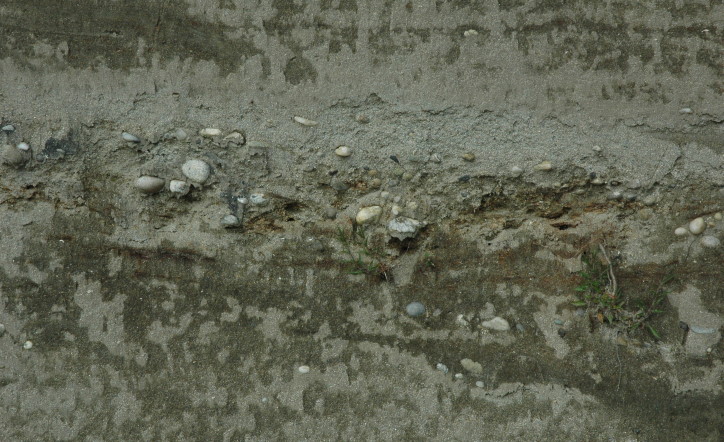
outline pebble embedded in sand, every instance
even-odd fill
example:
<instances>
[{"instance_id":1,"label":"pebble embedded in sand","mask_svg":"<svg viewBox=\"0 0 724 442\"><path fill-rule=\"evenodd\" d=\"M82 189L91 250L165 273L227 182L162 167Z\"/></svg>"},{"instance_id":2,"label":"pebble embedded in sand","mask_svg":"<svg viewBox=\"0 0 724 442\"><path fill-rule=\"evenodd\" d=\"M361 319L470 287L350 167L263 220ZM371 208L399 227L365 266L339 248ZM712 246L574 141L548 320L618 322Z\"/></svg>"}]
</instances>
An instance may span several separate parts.
<instances>
[{"instance_id":1,"label":"pebble embedded in sand","mask_svg":"<svg viewBox=\"0 0 724 442\"><path fill-rule=\"evenodd\" d=\"M499 317L494 317L493 319L486 321L482 322L482 326L489 329L500 331L506 331L510 329L510 326L507 320Z\"/></svg>"},{"instance_id":2,"label":"pebble embedded in sand","mask_svg":"<svg viewBox=\"0 0 724 442\"><path fill-rule=\"evenodd\" d=\"M704 222L703 218L699 217L690 222L689 225L689 231L693 234L697 235L702 233L705 230L706 226L705 222Z\"/></svg>"},{"instance_id":3,"label":"pebble embedded in sand","mask_svg":"<svg viewBox=\"0 0 724 442\"><path fill-rule=\"evenodd\" d=\"M20 167L26 163L30 158L30 153L11 145L5 145L2 149L2 163L15 167Z\"/></svg>"},{"instance_id":4,"label":"pebble embedded in sand","mask_svg":"<svg viewBox=\"0 0 724 442\"><path fill-rule=\"evenodd\" d=\"M222 135L222 130L215 128L205 128L200 130L199 134L204 137L211 138Z\"/></svg>"},{"instance_id":5,"label":"pebble embedded in sand","mask_svg":"<svg viewBox=\"0 0 724 442\"><path fill-rule=\"evenodd\" d=\"M714 219L718 221L721 220L722 220L723 217L721 212L718 212L714 214Z\"/></svg>"},{"instance_id":6,"label":"pebble embedded in sand","mask_svg":"<svg viewBox=\"0 0 724 442\"><path fill-rule=\"evenodd\" d=\"M463 368L469 372L473 374L479 375L483 373L483 368L481 364L472 360L468 358L463 358L460 362Z\"/></svg>"},{"instance_id":7,"label":"pebble embedded in sand","mask_svg":"<svg viewBox=\"0 0 724 442\"><path fill-rule=\"evenodd\" d=\"M28 151L30 150L30 146L28 143L24 142L21 142L16 146L18 150L24 151Z\"/></svg>"},{"instance_id":8,"label":"pebble embedded in sand","mask_svg":"<svg viewBox=\"0 0 724 442\"><path fill-rule=\"evenodd\" d=\"M310 372L310 367L306 365L303 365L298 367L298 372L302 374L306 374Z\"/></svg>"},{"instance_id":9,"label":"pebble embedded in sand","mask_svg":"<svg viewBox=\"0 0 724 442\"><path fill-rule=\"evenodd\" d=\"M5 132L11 132L15 131L15 127L13 125L9 124L8 125L4 125L0 130L4 131Z\"/></svg>"},{"instance_id":10,"label":"pebble embedded in sand","mask_svg":"<svg viewBox=\"0 0 724 442\"><path fill-rule=\"evenodd\" d=\"M169 190L173 193L177 194L177 196L183 196L189 193L190 189L189 183L179 180L172 180L169 185Z\"/></svg>"},{"instance_id":11,"label":"pebble embedded in sand","mask_svg":"<svg viewBox=\"0 0 724 442\"><path fill-rule=\"evenodd\" d=\"M523 173L523 169L521 167L517 166L513 166L510 170L513 175L513 176L517 177L521 175Z\"/></svg>"},{"instance_id":12,"label":"pebble embedded in sand","mask_svg":"<svg viewBox=\"0 0 724 442\"><path fill-rule=\"evenodd\" d=\"M400 240L403 240L409 238L414 238L425 225L425 223L414 219L402 216L398 216L388 223L387 227L391 236Z\"/></svg>"},{"instance_id":13,"label":"pebble embedded in sand","mask_svg":"<svg viewBox=\"0 0 724 442\"><path fill-rule=\"evenodd\" d=\"M182 167L182 171L184 175L192 181L203 184L208 178L210 174L210 166L205 162L201 160L193 159L185 162Z\"/></svg>"},{"instance_id":14,"label":"pebble embedded in sand","mask_svg":"<svg viewBox=\"0 0 724 442\"><path fill-rule=\"evenodd\" d=\"M462 155L462 159L468 162L473 162L475 159L476 158L474 154L469 152Z\"/></svg>"},{"instance_id":15,"label":"pebble embedded in sand","mask_svg":"<svg viewBox=\"0 0 724 442\"><path fill-rule=\"evenodd\" d=\"M534 170L539 171L549 171L553 169L553 164L549 161L544 161L540 163L533 167Z\"/></svg>"},{"instance_id":16,"label":"pebble embedded in sand","mask_svg":"<svg viewBox=\"0 0 724 442\"><path fill-rule=\"evenodd\" d=\"M347 157L351 156L352 152L351 148L348 146L343 145L338 147L335 150L335 154L338 156L343 157Z\"/></svg>"},{"instance_id":17,"label":"pebble embedded in sand","mask_svg":"<svg viewBox=\"0 0 724 442\"><path fill-rule=\"evenodd\" d=\"M700 241L700 242L703 247L710 248L716 248L720 246L720 241L717 237L706 235L708 236L703 236Z\"/></svg>"},{"instance_id":18,"label":"pebble embedded in sand","mask_svg":"<svg viewBox=\"0 0 724 442\"><path fill-rule=\"evenodd\" d=\"M371 222L377 219L381 215L382 211L382 207L378 206L371 206L369 207L365 207L359 210L357 214L355 219L358 224L363 224Z\"/></svg>"},{"instance_id":19,"label":"pebble embedded in sand","mask_svg":"<svg viewBox=\"0 0 724 442\"><path fill-rule=\"evenodd\" d=\"M163 189L165 181L160 178L152 176L141 176L136 180L135 187L145 193L150 194L156 193Z\"/></svg>"},{"instance_id":20,"label":"pebble embedded in sand","mask_svg":"<svg viewBox=\"0 0 724 442\"><path fill-rule=\"evenodd\" d=\"M225 228L230 228L237 227L241 224L239 218L234 215L229 214L229 215L224 216L221 221L221 225Z\"/></svg>"},{"instance_id":21,"label":"pebble embedded in sand","mask_svg":"<svg viewBox=\"0 0 724 442\"><path fill-rule=\"evenodd\" d=\"M139 143L141 140L137 137L134 135L123 131L121 135L123 140L128 142Z\"/></svg>"},{"instance_id":22,"label":"pebble embedded in sand","mask_svg":"<svg viewBox=\"0 0 724 442\"><path fill-rule=\"evenodd\" d=\"M408 315L412 317L416 317L420 316L424 314L426 310L424 305L420 302L415 301L408 304L405 309L407 314Z\"/></svg>"},{"instance_id":23,"label":"pebble embedded in sand","mask_svg":"<svg viewBox=\"0 0 724 442\"><path fill-rule=\"evenodd\" d=\"M245 135L241 132L237 131L234 131L229 134L223 138L225 140L230 143L233 143L239 145L244 145L246 141L246 139Z\"/></svg>"},{"instance_id":24,"label":"pebble embedded in sand","mask_svg":"<svg viewBox=\"0 0 724 442\"><path fill-rule=\"evenodd\" d=\"M33 345L32 341L28 340L24 342L23 347L25 350L29 350L32 349Z\"/></svg>"},{"instance_id":25,"label":"pebble embedded in sand","mask_svg":"<svg viewBox=\"0 0 724 442\"><path fill-rule=\"evenodd\" d=\"M304 126L310 127L318 125L317 121L298 116L294 116L293 119L296 122Z\"/></svg>"},{"instance_id":26,"label":"pebble embedded in sand","mask_svg":"<svg viewBox=\"0 0 724 442\"><path fill-rule=\"evenodd\" d=\"M267 204L268 200L265 194L261 193L253 193L249 195L249 199L252 204L261 206Z\"/></svg>"},{"instance_id":27,"label":"pebble embedded in sand","mask_svg":"<svg viewBox=\"0 0 724 442\"><path fill-rule=\"evenodd\" d=\"M687 229L683 227L679 227L674 230L674 234L677 236L684 236L688 234L688 230Z\"/></svg>"}]
</instances>

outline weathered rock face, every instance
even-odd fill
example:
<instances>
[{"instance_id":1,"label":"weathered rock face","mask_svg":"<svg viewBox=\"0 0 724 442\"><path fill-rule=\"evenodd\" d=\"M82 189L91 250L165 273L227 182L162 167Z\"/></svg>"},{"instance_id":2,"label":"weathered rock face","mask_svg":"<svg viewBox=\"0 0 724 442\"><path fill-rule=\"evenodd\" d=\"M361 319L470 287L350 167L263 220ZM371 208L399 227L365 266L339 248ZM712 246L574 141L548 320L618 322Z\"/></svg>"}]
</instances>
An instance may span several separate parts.
<instances>
[{"instance_id":1,"label":"weathered rock face","mask_svg":"<svg viewBox=\"0 0 724 442\"><path fill-rule=\"evenodd\" d=\"M6 0L0 14L0 147L0 270L0 428L14 439L227 440L246 439L458 439L473 434L482 439L627 439L635 429L643 439L714 440L719 438L722 356L721 240L724 236L721 122L724 118L719 90L717 4L663 5L659 2L597 6L585 1L561 6L515 2L205 2L32 1ZM626 316L639 302L661 312L635 323ZM618 310L601 305L613 294L631 303ZM589 282L577 272L595 265L603 279ZM497 428L517 428L515 436L498 433Z\"/></svg>"}]
</instances>

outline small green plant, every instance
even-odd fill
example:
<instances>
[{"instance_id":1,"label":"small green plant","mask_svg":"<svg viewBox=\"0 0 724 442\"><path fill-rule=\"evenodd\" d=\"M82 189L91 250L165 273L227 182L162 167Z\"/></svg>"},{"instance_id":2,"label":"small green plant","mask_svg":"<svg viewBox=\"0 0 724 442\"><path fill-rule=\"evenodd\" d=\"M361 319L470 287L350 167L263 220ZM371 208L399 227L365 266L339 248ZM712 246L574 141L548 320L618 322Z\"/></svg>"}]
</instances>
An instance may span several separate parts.
<instances>
[{"instance_id":1,"label":"small green plant","mask_svg":"<svg viewBox=\"0 0 724 442\"><path fill-rule=\"evenodd\" d=\"M346 232L343 228L338 228L337 239L341 243L348 258L346 262L349 274L358 274L377 275L388 281L391 275L388 275L390 271L389 265L385 261L385 254L382 247L373 247L370 241L369 236L365 228L353 222L351 232Z\"/></svg>"},{"instance_id":2,"label":"small green plant","mask_svg":"<svg viewBox=\"0 0 724 442\"><path fill-rule=\"evenodd\" d=\"M424 267L428 269L432 269L435 268L434 255L430 252L425 252L423 258Z\"/></svg>"},{"instance_id":3,"label":"small green plant","mask_svg":"<svg viewBox=\"0 0 724 442\"><path fill-rule=\"evenodd\" d=\"M665 285L673 279L672 275L667 276L658 287L639 299L632 301L624 297L619 289L612 264L602 243L598 248L592 248L589 253L582 255L582 261L585 269L578 273L583 280L575 289L579 294L579 299L573 302L574 306L586 307L592 312L597 320L601 323L618 324L623 326L629 331L645 328L656 340L661 338L658 332L649 322L652 317L662 312L667 293L664 289Z\"/></svg>"}]
</instances>

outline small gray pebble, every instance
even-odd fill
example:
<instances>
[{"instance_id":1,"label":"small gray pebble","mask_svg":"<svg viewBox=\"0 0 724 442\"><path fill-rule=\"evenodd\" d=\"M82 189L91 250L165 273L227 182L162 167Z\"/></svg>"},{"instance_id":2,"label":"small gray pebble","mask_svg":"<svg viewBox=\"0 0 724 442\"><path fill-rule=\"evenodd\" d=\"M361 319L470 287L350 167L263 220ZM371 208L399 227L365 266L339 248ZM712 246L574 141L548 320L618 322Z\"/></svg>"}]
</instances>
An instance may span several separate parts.
<instances>
[{"instance_id":1,"label":"small gray pebble","mask_svg":"<svg viewBox=\"0 0 724 442\"><path fill-rule=\"evenodd\" d=\"M238 227L240 224L240 220L234 215L229 214L229 215L224 216L221 221L221 225L225 228L229 228Z\"/></svg>"},{"instance_id":2,"label":"small gray pebble","mask_svg":"<svg viewBox=\"0 0 724 442\"><path fill-rule=\"evenodd\" d=\"M343 192L349 189L349 187L345 182L340 179L335 179L331 180L330 185L333 189L339 192Z\"/></svg>"},{"instance_id":3,"label":"small gray pebble","mask_svg":"<svg viewBox=\"0 0 724 442\"><path fill-rule=\"evenodd\" d=\"M337 210L331 207L326 209L324 214L325 218L331 219L335 219L337 215Z\"/></svg>"},{"instance_id":4,"label":"small gray pebble","mask_svg":"<svg viewBox=\"0 0 724 442\"><path fill-rule=\"evenodd\" d=\"M129 142L138 143L140 142L140 139L134 135L131 134L126 132L123 132L121 136L122 136L122 139Z\"/></svg>"},{"instance_id":5,"label":"small gray pebble","mask_svg":"<svg viewBox=\"0 0 724 442\"><path fill-rule=\"evenodd\" d=\"M6 329L4 324L0 323L0 337L2 337L5 333Z\"/></svg>"},{"instance_id":6,"label":"small gray pebble","mask_svg":"<svg viewBox=\"0 0 724 442\"><path fill-rule=\"evenodd\" d=\"M525 332L526 328L522 323L517 323L516 325L516 329L520 332Z\"/></svg>"},{"instance_id":7,"label":"small gray pebble","mask_svg":"<svg viewBox=\"0 0 724 442\"><path fill-rule=\"evenodd\" d=\"M703 247L710 248L715 248L719 247L720 243L719 239L713 236L703 236L700 241L700 242Z\"/></svg>"},{"instance_id":8,"label":"small gray pebble","mask_svg":"<svg viewBox=\"0 0 724 442\"><path fill-rule=\"evenodd\" d=\"M7 132L11 132L15 131L15 127L13 125L9 124L4 126L3 126L1 130Z\"/></svg>"},{"instance_id":9,"label":"small gray pebble","mask_svg":"<svg viewBox=\"0 0 724 442\"><path fill-rule=\"evenodd\" d=\"M426 310L424 305L420 302L410 302L406 307L406 312L409 316L414 317L420 316L424 314Z\"/></svg>"},{"instance_id":10,"label":"small gray pebble","mask_svg":"<svg viewBox=\"0 0 724 442\"><path fill-rule=\"evenodd\" d=\"M556 325L563 325L564 322L562 320L558 319L554 320L554 322Z\"/></svg>"}]
</instances>

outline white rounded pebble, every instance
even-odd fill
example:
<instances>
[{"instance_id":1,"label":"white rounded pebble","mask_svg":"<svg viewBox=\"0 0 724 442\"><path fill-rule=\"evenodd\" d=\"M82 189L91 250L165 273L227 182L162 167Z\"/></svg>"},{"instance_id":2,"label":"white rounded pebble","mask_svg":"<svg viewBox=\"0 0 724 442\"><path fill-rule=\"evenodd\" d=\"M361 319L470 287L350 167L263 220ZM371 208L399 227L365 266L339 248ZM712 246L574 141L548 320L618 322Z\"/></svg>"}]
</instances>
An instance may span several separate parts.
<instances>
[{"instance_id":1,"label":"white rounded pebble","mask_svg":"<svg viewBox=\"0 0 724 442\"><path fill-rule=\"evenodd\" d=\"M496 317L490 320L482 322L482 326L493 330L502 331L506 331L510 329L510 326L507 320L499 317Z\"/></svg>"},{"instance_id":2,"label":"white rounded pebble","mask_svg":"<svg viewBox=\"0 0 724 442\"><path fill-rule=\"evenodd\" d=\"M461 373L457 373L453 376L457 379L461 379L465 376Z\"/></svg>"},{"instance_id":3,"label":"white rounded pebble","mask_svg":"<svg viewBox=\"0 0 724 442\"><path fill-rule=\"evenodd\" d=\"M710 248L716 248L720 246L720 240L717 238L713 236L703 236L700 241L700 242L703 247Z\"/></svg>"},{"instance_id":4,"label":"white rounded pebble","mask_svg":"<svg viewBox=\"0 0 724 442\"><path fill-rule=\"evenodd\" d=\"M516 177L520 176L523 172L523 170L521 167L517 166L513 166L510 170L512 174Z\"/></svg>"},{"instance_id":5,"label":"white rounded pebble","mask_svg":"<svg viewBox=\"0 0 724 442\"><path fill-rule=\"evenodd\" d=\"M32 349L33 345L32 341L28 340L24 342L23 347L25 350L29 350Z\"/></svg>"},{"instance_id":6,"label":"white rounded pebble","mask_svg":"<svg viewBox=\"0 0 724 442\"><path fill-rule=\"evenodd\" d=\"M674 234L677 236L684 236L688 234L688 230L687 229L683 227L680 227L675 229Z\"/></svg>"},{"instance_id":7,"label":"white rounded pebble","mask_svg":"<svg viewBox=\"0 0 724 442\"><path fill-rule=\"evenodd\" d=\"M248 199L244 197L238 197L237 200L238 203L242 205L244 205L248 204Z\"/></svg>"},{"instance_id":8,"label":"white rounded pebble","mask_svg":"<svg viewBox=\"0 0 724 442\"><path fill-rule=\"evenodd\" d=\"M602 150L602 148L600 146L596 145L595 144L592 148L593 151L597 152L601 152Z\"/></svg>"},{"instance_id":9,"label":"white rounded pebble","mask_svg":"<svg viewBox=\"0 0 724 442\"><path fill-rule=\"evenodd\" d=\"M449 369L445 364L441 363L437 363L436 365L436 369L446 374L449 372Z\"/></svg>"},{"instance_id":10,"label":"white rounded pebble","mask_svg":"<svg viewBox=\"0 0 724 442\"><path fill-rule=\"evenodd\" d=\"M552 163L549 161L544 161L533 167L534 170L539 171L549 171L553 169Z\"/></svg>"},{"instance_id":11,"label":"white rounded pebble","mask_svg":"<svg viewBox=\"0 0 724 442\"><path fill-rule=\"evenodd\" d=\"M24 151L26 151L30 150L30 148L29 144L25 142L22 142L16 145L17 149Z\"/></svg>"},{"instance_id":12,"label":"white rounded pebble","mask_svg":"<svg viewBox=\"0 0 724 442\"><path fill-rule=\"evenodd\" d=\"M177 140L185 140L188 136L186 132L184 130L179 128L175 131L174 135Z\"/></svg>"},{"instance_id":13,"label":"white rounded pebble","mask_svg":"<svg viewBox=\"0 0 724 442\"><path fill-rule=\"evenodd\" d=\"M294 116L293 119L296 122L304 126L309 126L307 127L316 126L319 122L298 116Z\"/></svg>"},{"instance_id":14,"label":"white rounded pebble","mask_svg":"<svg viewBox=\"0 0 724 442\"><path fill-rule=\"evenodd\" d=\"M264 194L262 193L254 193L249 196L249 200L250 200L252 204L259 205L263 205L267 203L268 201Z\"/></svg>"},{"instance_id":15,"label":"white rounded pebble","mask_svg":"<svg viewBox=\"0 0 724 442\"><path fill-rule=\"evenodd\" d=\"M222 134L221 130L216 128L205 128L201 130L200 130L199 134L204 137L208 137L209 138L219 136Z\"/></svg>"},{"instance_id":16,"label":"white rounded pebble","mask_svg":"<svg viewBox=\"0 0 724 442\"><path fill-rule=\"evenodd\" d=\"M478 35L478 31L474 29L471 29L464 31L463 36L466 37L474 36Z\"/></svg>"},{"instance_id":17,"label":"white rounded pebble","mask_svg":"<svg viewBox=\"0 0 724 442\"><path fill-rule=\"evenodd\" d=\"M15 127L13 125L9 124L2 127L1 130L7 132L11 132L15 131Z\"/></svg>"},{"instance_id":18,"label":"white rounded pebble","mask_svg":"<svg viewBox=\"0 0 724 442\"><path fill-rule=\"evenodd\" d=\"M137 137L136 136L126 132L122 132L121 137L122 135L122 139L126 141L135 143L139 143L141 140Z\"/></svg>"},{"instance_id":19,"label":"white rounded pebble","mask_svg":"<svg viewBox=\"0 0 724 442\"><path fill-rule=\"evenodd\" d=\"M484 386L484 385L483 381L476 381L475 385L479 388L483 388Z\"/></svg>"},{"instance_id":20,"label":"white rounded pebble","mask_svg":"<svg viewBox=\"0 0 724 442\"><path fill-rule=\"evenodd\" d=\"M424 305L420 302L415 301L408 304L405 309L407 314L412 317L416 317L420 316L424 314L426 310Z\"/></svg>"},{"instance_id":21,"label":"white rounded pebble","mask_svg":"<svg viewBox=\"0 0 724 442\"><path fill-rule=\"evenodd\" d=\"M690 222L689 224L689 228L690 232L696 235L700 234L701 233L705 230L706 226L704 222L703 218L699 217Z\"/></svg>"},{"instance_id":22,"label":"white rounded pebble","mask_svg":"<svg viewBox=\"0 0 724 442\"><path fill-rule=\"evenodd\" d=\"M239 226L240 224L240 220L234 215L229 214L229 215L224 216L221 221L221 225L226 228L230 228Z\"/></svg>"},{"instance_id":23,"label":"white rounded pebble","mask_svg":"<svg viewBox=\"0 0 724 442\"><path fill-rule=\"evenodd\" d=\"M189 193L190 189L189 183L179 180L172 180L169 185L169 189L172 193L176 193L179 196L183 196Z\"/></svg>"},{"instance_id":24,"label":"white rounded pebble","mask_svg":"<svg viewBox=\"0 0 724 442\"><path fill-rule=\"evenodd\" d=\"M306 374L310 372L310 367L306 365L303 365L298 367L298 372L302 374Z\"/></svg>"},{"instance_id":25,"label":"white rounded pebble","mask_svg":"<svg viewBox=\"0 0 724 442\"><path fill-rule=\"evenodd\" d=\"M208 178L210 174L210 166L205 162L201 160L196 159L192 159L185 162L182 167L182 171L184 175L192 181L199 183L205 182Z\"/></svg>"},{"instance_id":26,"label":"white rounded pebble","mask_svg":"<svg viewBox=\"0 0 724 442\"><path fill-rule=\"evenodd\" d=\"M338 147L335 150L335 154L338 156L343 157L347 157L351 156L352 152L351 148L343 145Z\"/></svg>"},{"instance_id":27,"label":"white rounded pebble","mask_svg":"<svg viewBox=\"0 0 724 442\"><path fill-rule=\"evenodd\" d=\"M680 113L685 114L691 114L693 112L691 108L683 108L679 110Z\"/></svg>"},{"instance_id":28,"label":"white rounded pebble","mask_svg":"<svg viewBox=\"0 0 724 442\"><path fill-rule=\"evenodd\" d=\"M150 194L156 193L163 189L165 181L160 178L152 176L140 176L136 181L135 186L140 190L145 193Z\"/></svg>"},{"instance_id":29,"label":"white rounded pebble","mask_svg":"<svg viewBox=\"0 0 724 442\"><path fill-rule=\"evenodd\" d=\"M381 215L382 211L382 207L378 206L371 206L369 207L365 207L359 210L357 214L355 219L358 224L363 224L371 222L377 219Z\"/></svg>"},{"instance_id":30,"label":"white rounded pebble","mask_svg":"<svg viewBox=\"0 0 724 442\"><path fill-rule=\"evenodd\" d=\"M714 214L714 219L719 221L720 219L721 221L723 217L721 212L718 212Z\"/></svg>"}]
</instances>

